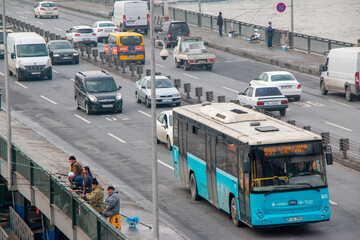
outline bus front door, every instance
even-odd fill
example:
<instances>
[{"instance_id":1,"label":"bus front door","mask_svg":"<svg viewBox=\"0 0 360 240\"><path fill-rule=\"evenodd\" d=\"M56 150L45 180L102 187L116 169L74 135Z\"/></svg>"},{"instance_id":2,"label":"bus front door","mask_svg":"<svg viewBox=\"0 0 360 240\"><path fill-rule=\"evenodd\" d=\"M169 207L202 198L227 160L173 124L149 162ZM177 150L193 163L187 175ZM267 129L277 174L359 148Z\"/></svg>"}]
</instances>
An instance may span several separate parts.
<instances>
[{"instance_id":1,"label":"bus front door","mask_svg":"<svg viewBox=\"0 0 360 240\"><path fill-rule=\"evenodd\" d=\"M239 189L238 187L239 193L239 201L240 219L244 222L251 224L250 212L249 197L249 173L244 173L243 169L244 163L244 161L248 161L246 155L242 149L240 147L240 150L238 154L239 170Z\"/></svg>"},{"instance_id":2,"label":"bus front door","mask_svg":"<svg viewBox=\"0 0 360 240\"><path fill-rule=\"evenodd\" d=\"M186 123L179 121L179 161L178 165L180 169L180 172L181 184L187 187L189 186L189 180L187 174L187 166L188 164L187 159L186 140Z\"/></svg>"},{"instance_id":3,"label":"bus front door","mask_svg":"<svg viewBox=\"0 0 360 240\"><path fill-rule=\"evenodd\" d=\"M215 137L208 134L206 136L206 166L208 193L209 198L209 202L213 204L214 206L219 207L217 194L216 173L215 149L216 144L215 139Z\"/></svg>"}]
</instances>

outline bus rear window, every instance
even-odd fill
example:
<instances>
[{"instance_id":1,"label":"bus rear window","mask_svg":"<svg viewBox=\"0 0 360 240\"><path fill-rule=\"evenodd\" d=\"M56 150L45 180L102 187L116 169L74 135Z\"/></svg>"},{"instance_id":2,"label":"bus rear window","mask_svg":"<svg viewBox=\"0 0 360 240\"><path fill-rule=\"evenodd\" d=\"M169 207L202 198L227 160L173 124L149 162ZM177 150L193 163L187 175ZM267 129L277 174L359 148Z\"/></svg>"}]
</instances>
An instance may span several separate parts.
<instances>
[{"instance_id":1,"label":"bus rear window","mask_svg":"<svg viewBox=\"0 0 360 240\"><path fill-rule=\"evenodd\" d=\"M142 37L140 36L130 36L126 37L121 37L120 39L120 43L124 46L136 46L141 44L142 42Z\"/></svg>"}]
</instances>

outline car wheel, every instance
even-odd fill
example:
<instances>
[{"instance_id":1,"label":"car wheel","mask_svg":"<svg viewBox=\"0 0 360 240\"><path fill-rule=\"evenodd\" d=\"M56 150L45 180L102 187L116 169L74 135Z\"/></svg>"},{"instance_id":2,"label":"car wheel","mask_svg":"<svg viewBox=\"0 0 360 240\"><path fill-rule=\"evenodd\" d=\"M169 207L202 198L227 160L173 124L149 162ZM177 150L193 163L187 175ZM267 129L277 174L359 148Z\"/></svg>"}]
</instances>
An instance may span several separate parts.
<instances>
[{"instance_id":1,"label":"car wheel","mask_svg":"<svg viewBox=\"0 0 360 240\"><path fill-rule=\"evenodd\" d=\"M279 111L281 116L285 116L286 114L286 109L283 109Z\"/></svg>"},{"instance_id":2,"label":"car wheel","mask_svg":"<svg viewBox=\"0 0 360 240\"><path fill-rule=\"evenodd\" d=\"M157 144L160 144L161 142L157 137Z\"/></svg>"},{"instance_id":3,"label":"car wheel","mask_svg":"<svg viewBox=\"0 0 360 240\"><path fill-rule=\"evenodd\" d=\"M79 59L75 61L75 64L79 64Z\"/></svg>"},{"instance_id":4,"label":"car wheel","mask_svg":"<svg viewBox=\"0 0 360 240\"><path fill-rule=\"evenodd\" d=\"M195 201L199 200L199 198L200 198L198 194L196 181L194 173L191 173L190 180L190 190L191 198Z\"/></svg>"},{"instance_id":5,"label":"car wheel","mask_svg":"<svg viewBox=\"0 0 360 240\"><path fill-rule=\"evenodd\" d=\"M13 72L9 70L9 76L13 76Z\"/></svg>"},{"instance_id":6,"label":"car wheel","mask_svg":"<svg viewBox=\"0 0 360 240\"><path fill-rule=\"evenodd\" d=\"M37 18L36 12L35 14L34 12L34 17Z\"/></svg>"},{"instance_id":7,"label":"car wheel","mask_svg":"<svg viewBox=\"0 0 360 240\"><path fill-rule=\"evenodd\" d=\"M21 81L22 79L19 73L17 75L17 81Z\"/></svg>"},{"instance_id":8,"label":"car wheel","mask_svg":"<svg viewBox=\"0 0 360 240\"><path fill-rule=\"evenodd\" d=\"M167 146L168 150L172 151L170 150L172 150L172 147L169 136L167 136Z\"/></svg>"},{"instance_id":9,"label":"car wheel","mask_svg":"<svg viewBox=\"0 0 360 240\"><path fill-rule=\"evenodd\" d=\"M297 96L295 97L294 98L295 101L300 101L301 96Z\"/></svg>"},{"instance_id":10,"label":"car wheel","mask_svg":"<svg viewBox=\"0 0 360 240\"><path fill-rule=\"evenodd\" d=\"M47 77L48 80L52 80L52 73L50 73Z\"/></svg>"},{"instance_id":11,"label":"car wheel","mask_svg":"<svg viewBox=\"0 0 360 240\"><path fill-rule=\"evenodd\" d=\"M57 14L56 18L58 19L59 17Z\"/></svg>"},{"instance_id":12,"label":"car wheel","mask_svg":"<svg viewBox=\"0 0 360 240\"><path fill-rule=\"evenodd\" d=\"M97 43L94 43L93 46L96 47L97 47Z\"/></svg>"},{"instance_id":13,"label":"car wheel","mask_svg":"<svg viewBox=\"0 0 360 240\"><path fill-rule=\"evenodd\" d=\"M350 87L346 87L345 92L345 94L346 100L350 102L353 101L353 96L351 92L350 91Z\"/></svg>"},{"instance_id":14,"label":"car wheel","mask_svg":"<svg viewBox=\"0 0 360 240\"><path fill-rule=\"evenodd\" d=\"M151 103L150 99L146 97L145 102L147 108L150 108L151 107Z\"/></svg>"},{"instance_id":15,"label":"car wheel","mask_svg":"<svg viewBox=\"0 0 360 240\"><path fill-rule=\"evenodd\" d=\"M136 102L139 103L141 103L142 102L137 93L135 93Z\"/></svg>"},{"instance_id":16,"label":"car wheel","mask_svg":"<svg viewBox=\"0 0 360 240\"><path fill-rule=\"evenodd\" d=\"M321 81L320 84L321 94L323 95L327 95L328 91L327 91L325 86L324 81Z\"/></svg>"},{"instance_id":17,"label":"car wheel","mask_svg":"<svg viewBox=\"0 0 360 240\"><path fill-rule=\"evenodd\" d=\"M205 67L207 71L212 71L212 69L213 65L206 65Z\"/></svg>"},{"instance_id":18,"label":"car wheel","mask_svg":"<svg viewBox=\"0 0 360 240\"><path fill-rule=\"evenodd\" d=\"M190 66L187 60L186 62L185 60L184 65L184 69L185 71L189 71L190 70Z\"/></svg>"},{"instance_id":19,"label":"car wheel","mask_svg":"<svg viewBox=\"0 0 360 240\"><path fill-rule=\"evenodd\" d=\"M230 212L233 223L236 227L237 227L241 226L240 222L239 217L238 209L235 197L232 197L231 202Z\"/></svg>"},{"instance_id":20,"label":"car wheel","mask_svg":"<svg viewBox=\"0 0 360 240\"><path fill-rule=\"evenodd\" d=\"M78 100L79 99L75 98L75 108L76 110L80 110L80 106L79 105Z\"/></svg>"},{"instance_id":21,"label":"car wheel","mask_svg":"<svg viewBox=\"0 0 360 240\"><path fill-rule=\"evenodd\" d=\"M87 115L90 115L91 113L91 111L87 103L85 105L85 111Z\"/></svg>"},{"instance_id":22,"label":"car wheel","mask_svg":"<svg viewBox=\"0 0 360 240\"><path fill-rule=\"evenodd\" d=\"M175 64L176 68L180 68L181 67L180 62L177 61L177 59L175 59Z\"/></svg>"}]
</instances>

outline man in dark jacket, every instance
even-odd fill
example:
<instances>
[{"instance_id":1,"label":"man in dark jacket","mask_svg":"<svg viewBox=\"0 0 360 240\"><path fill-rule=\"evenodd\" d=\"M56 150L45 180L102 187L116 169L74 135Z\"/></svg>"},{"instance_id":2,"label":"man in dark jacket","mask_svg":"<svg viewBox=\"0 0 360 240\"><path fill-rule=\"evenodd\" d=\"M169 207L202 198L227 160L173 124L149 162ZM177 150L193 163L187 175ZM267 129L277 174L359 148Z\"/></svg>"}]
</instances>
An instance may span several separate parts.
<instances>
[{"instance_id":1,"label":"man in dark jacket","mask_svg":"<svg viewBox=\"0 0 360 240\"><path fill-rule=\"evenodd\" d=\"M77 162L76 158L74 157L76 156L70 156L69 159L69 161L71 165L71 170L69 170L75 174L76 175L80 175L78 176L84 177L83 167L82 167L81 163Z\"/></svg>"},{"instance_id":2,"label":"man in dark jacket","mask_svg":"<svg viewBox=\"0 0 360 240\"><path fill-rule=\"evenodd\" d=\"M266 28L268 39L268 47L272 47L272 41L274 28L273 30L272 26L272 22L267 23L270 25Z\"/></svg>"},{"instance_id":3,"label":"man in dark jacket","mask_svg":"<svg viewBox=\"0 0 360 240\"><path fill-rule=\"evenodd\" d=\"M102 214L105 217L111 217L116 215L119 214L120 210L120 199L118 193L118 192L113 186L109 186L107 190L109 195L105 202L105 206L104 210Z\"/></svg>"},{"instance_id":4,"label":"man in dark jacket","mask_svg":"<svg viewBox=\"0 0 360 240\"><path fill-rule=\"evenodd\" d=\"M78 190L76 191L80 190L80 193L83 189L83 182L84 178L78 175L76 175L72 172L71 171L68 175L68 179L70 183L71 189L74 190Z\"/></svg>"},{"instance_id":5,"label":"man in dark jacket","mask_svg":"<svg viewBox=\"0 0 360 240\"><path fill-rule=\"evenodd\" d=\"M219 28L219 35L222 36L223 36L222 33L223 21L222 12L219 12L219 14L217 20L217 24Z\"/></svg>"},{"instance_id":6,"label":"man in dark jacket","mask_svg":"<svg viewBox=\"0 0 360 240\"><path fill-rule=\"evenodd\" d=\"M92 189L92 185L93 177L91 171L90 173L90 168L87 166L86 165L83 169L83 170L85 174L84 181L83 186L84 184L84 189L83 194L85 195L87 193L91 193Z\"/></svg>"}]
</instances>

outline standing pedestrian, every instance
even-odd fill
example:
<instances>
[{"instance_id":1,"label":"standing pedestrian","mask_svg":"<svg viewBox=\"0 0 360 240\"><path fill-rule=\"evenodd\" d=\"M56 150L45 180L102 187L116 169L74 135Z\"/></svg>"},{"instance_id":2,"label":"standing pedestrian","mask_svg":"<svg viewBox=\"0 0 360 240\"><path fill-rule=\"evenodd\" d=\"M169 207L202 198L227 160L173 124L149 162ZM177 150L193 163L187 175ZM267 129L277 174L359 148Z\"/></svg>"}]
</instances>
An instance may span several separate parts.
<instances>
[{"instance_id":1,"label":"standing pedestrian","mask_svg":"<svg viewBox=\"0 0 360 240\"><path fill-rule=\"evenodd\" d=\"M222 33L223 21L222 12L219 12L219 14L217 20L217 24L219 28L219 35L222 36L223 36Z\"/></svg>"},{"instance_id":2,"label":"standing pedestrian","mask_svg":"<svg viewBox=\"0 0 360 240\"><path fill-rule=\"evenodd\" d=\"M270 21L268 22L269 26L266 28L268 39L268 47L272 47L272 41L274 28L273 30L272 26L272 22Z\"/></svg>"},{"instance_id":3,"label":"standing pedestrian","mask_svg":"<svg viewBox=\"0 0 360 240\"><path fill-rule=\"evenodd\" d=\"M97 212L101 213L102 212L104 208L102 205L103 205L103 201L104 193L103 194L104 189L100 186L96 178L93 178L92 185L92 192L90 193L86 193L85 198L86 201L89 201L89 205L94 208Z\"/></svg>"},{"instance_id":4,"label":"standing pedestrian","mask_svg":"<svg viewBox=\"0 0 360 240\"><path fill-rule=\"evenodd\" d=\"M120 199L118 195L118 191L112 186L109 186L107 190L108 192L108 197L105 202L105 206L104 210L102 214L105 217L111 217L116 215L119 214L120 210Z\"/></svg>"},{"instance_id":5,"label":"standing pedestrian","mask_svg":"<svg viewBox=\"0 0 360 240\"><path fill-rule=\"evenodd\" d=\"M69 170L75 174L75 175L79 175L79 176L83 177L85 176L83 171L83 167L82 167L81 163L77 162L77 161L75 157L76 156L70 156L69 159L69 161L71 165L71 170Z\"/></svg>"},{"instance_id":6,"label":"standing pedestrian","mask_svg":"<svg viewBox=\"0 0 360 240\"><path fill-rule=\"evenodd\" d=\"M84 180L84 189L83 194L85 195L87 193L91 193L92 189L92 185L93 177L89 167L87 166L86 165L83 169L85 175Z\"/></svg>"}]
</instances>

